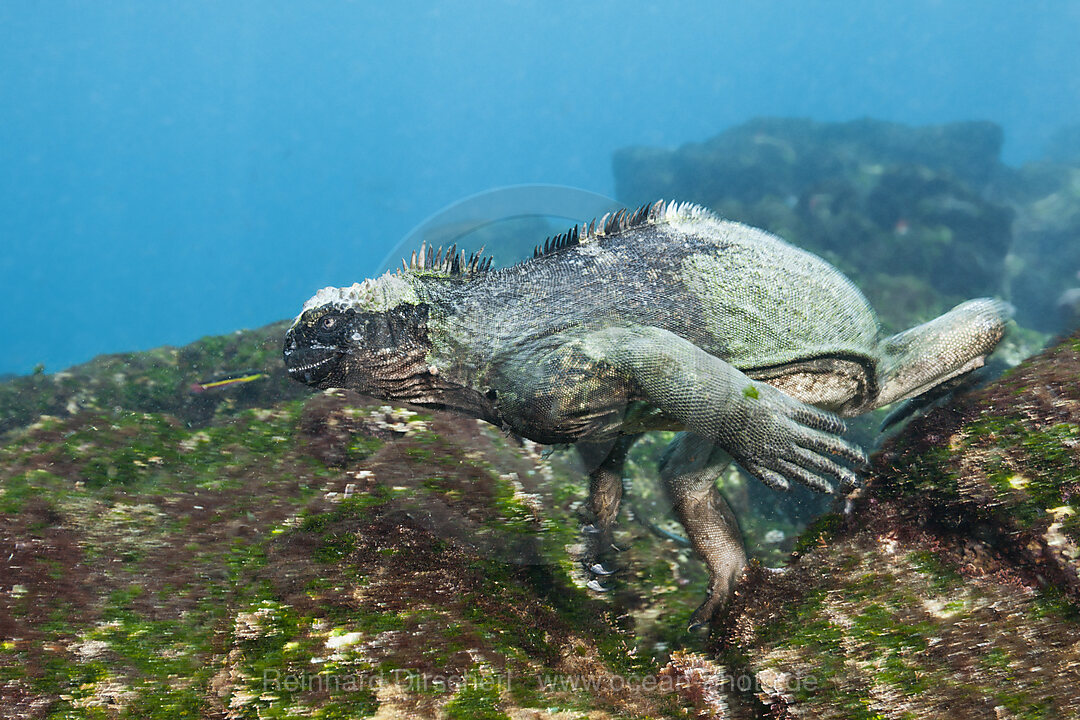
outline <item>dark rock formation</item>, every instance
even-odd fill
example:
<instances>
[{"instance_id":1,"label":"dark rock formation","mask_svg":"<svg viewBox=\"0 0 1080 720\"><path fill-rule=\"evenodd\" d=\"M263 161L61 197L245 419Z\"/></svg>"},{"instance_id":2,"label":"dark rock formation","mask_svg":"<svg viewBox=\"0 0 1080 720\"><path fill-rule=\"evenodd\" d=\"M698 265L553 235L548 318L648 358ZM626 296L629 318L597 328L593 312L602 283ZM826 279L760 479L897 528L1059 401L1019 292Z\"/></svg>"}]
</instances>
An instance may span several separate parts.
<instances>
[{"instance_id":1,"label":"dark rock formation","mask_svg":"<svg viewBox=\"0 0 1080 720\"><path fill-rule=\"evenodd\" d=\"M998 158L1002 137L1001 128L989 123L963 123L917 128L867 119L846 123L823 123L794 119L758 119L726 131L703 143L686 145L674 151L631 147L617 152L613 161L618 199L632 205L659 197L694 201L713 208L724 216L766 228L829 259L851 274L884 314L885 323L895 328L923 319L962 297L997 294L1002 284L1005 257L1011 238L1011 209L987 199L984 189L1005 171Z\"/></svg>"},{"instance_id":2,"label":"dark rock formation","mask_svg":"<svg viewBox=\"0 0 1080 720\"><path fill-rule=\"evenodd\" d=\"M1080 625L1077 620L1080 460L1080 336L1076 336L1022 365L1001 380L914 421L876 457L871 479L844 515L827 516L802 539L802 552L782 576L755 571L741 589L728 625L718 634L722 657L755 680L754 691L776 718L846 718L859 717L1067 718L1080 715Z\"/></svg>"},{"instance_id":3,"label":"dark rock formation","mask_svg":"<svg viewBox=\"0 0 1080 720\"><path fill-rule=\"evenodd\" d=\"M758 119L730 129L702 143L690 143L675 150L633 147L617 151L613 163L618 198L630 206L664 197L701 203L732 219L769 229L790 241L825 256L854 278L882 313L885 324L894 330L928 318L967 296L997 295L1015 304L1020 325L1044 333L1066 332L1080 322L1080 311L1069 290L1080 290L1080 170L1075 151L1075 129L1064 129L1048 146L1045 160L1014 169L1000 163L1001 128L980 122L914 127L866 119L844 123L822 123L798 119Z\"/></svg>"},{"instance_id":4,"label":"dark rock formation","mask_svg":"<svg viewBox=\"0 0 1080 720\"><path fill-rule=\"evenodd\" d=\"M1080 617L1078 613L1076 492L1080 484L1080 337L1074 337L977 392L914 421L878 456L869 482L844 515L828 515L800 539L796 559L782 575L755 569L741 586L727 623L714 629L712 654L683 628L705 578L687 550L627 520L620 535L624 568L605 597L587 592L572 555L584 482L573 456L548 456L473 421L385 406L351 393L332 392L245 409L222 404L202 423L159 410L83 407L10 430L0 451L0 611L0 714L9 717L344 717L555 718L681 717L966 718L1065 718L1080 713ZM145 388L156 358L201 358L206 347L240 349L270 341L260 331L131 358L126 381ZM631 507L651 502L639 459L631 462ZM94 387L113 387L90 368L117 369L103 359L80 370ZM743 520L760 547L768 526L749 516ZM196 372L181 360L167 370L185 378ZM735 504L748 512L762 500L735 495ZM235 365L227 353L212 360L214 369ZM25 388L20 397L31 406L38 398Z\"/></svg>"},{"instance_id":5,"label":"dark rock formation","mask_svg":"<svg viewBox=\"0 0 1080 720\"><path fill-rule=\"evenodd\" d=\"M54 378L16 379L7 396L15 408L61 408L23 424L11 415L0 452L0 665L0 717L179 718L325 717L476 718L549 717L542 708L561 708L552 718L669 716L681 712L675 682L657 675L699 595L705 576L686 550L630 524L626 571L606 599L589 594L568 546L578 542L576 509L586 495L582 472L571 454L542 458L535 446L506 438L496 429L453 416L419 413L340 391L293 399L295 384L277 388L274 378L228 388L257 395L225 396L209 409L195 409L180 387L208 372L260 365L250 349L279 344L273 328L204 340L186 348L99 359L70 372L84 391L70 408L57 391L77 392Z\"/></svg>"}]
</instances>

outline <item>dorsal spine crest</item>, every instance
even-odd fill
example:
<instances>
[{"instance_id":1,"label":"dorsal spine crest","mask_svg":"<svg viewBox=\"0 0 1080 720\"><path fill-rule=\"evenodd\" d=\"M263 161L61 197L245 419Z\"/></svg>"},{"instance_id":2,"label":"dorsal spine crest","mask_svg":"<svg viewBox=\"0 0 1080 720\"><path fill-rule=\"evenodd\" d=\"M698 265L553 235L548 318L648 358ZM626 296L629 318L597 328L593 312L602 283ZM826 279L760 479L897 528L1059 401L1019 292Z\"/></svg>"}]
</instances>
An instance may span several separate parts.
<instances>
[{"instance_id":1,"label":"dorsal spine crest","mask_svg":"<svg viewBox=\"0 0 1080 720\"><path fill-rule=\"evenodd\" d=\"M402 268L397 272L419 272L447 276L464 276L487 272L492 267L493 257L483 257L483 248L469 255L465 250L458 250L456 243L445 250L441 246L437 249L424 243L418 252L414 251L408 260L402 258Z\"/></svg>"},{"instance_id":2,"label":"dorsal spine crest","mask_svg":"<svg viewBox=\"0 0 1080 720\"><path fill-rule=\"evenodd\" d=\"M625 231L649 225L655 225L678 220L692 220L716 217L708 210L692 203L666 203L662 200L653 203L643 205L636 210L621 209L613 213L605 214L599 221L595 219L586 225L575 226L566 232L547 239L544 244L535 246L533 255L534 259L558 252L567 248L586 243L601 237L616 235Z\"/></svg>"},{"instance_id":3,"label":"dorsal spine crest","mask_svg":"<svg viewBox=\"0 0 1080 720\"><path fill-rule=\"evenodd\" d=\"M636 210L621 209L585 224L575 225L564 233L549 238L534 248L533 259L557 253L571 247L640 227L684 220L716 219L715 215L704 207L690 203L665 202L661 200L654 203L642 205ZM492 256L483 257L483 248L469 255L455 244L446 249L433 247L424 243L419 250L412 253L409 259L404 259L398 274L412 272L443 276L455 276L464 277L488 272L493 266Z\"/></svg>"}]
</instances>

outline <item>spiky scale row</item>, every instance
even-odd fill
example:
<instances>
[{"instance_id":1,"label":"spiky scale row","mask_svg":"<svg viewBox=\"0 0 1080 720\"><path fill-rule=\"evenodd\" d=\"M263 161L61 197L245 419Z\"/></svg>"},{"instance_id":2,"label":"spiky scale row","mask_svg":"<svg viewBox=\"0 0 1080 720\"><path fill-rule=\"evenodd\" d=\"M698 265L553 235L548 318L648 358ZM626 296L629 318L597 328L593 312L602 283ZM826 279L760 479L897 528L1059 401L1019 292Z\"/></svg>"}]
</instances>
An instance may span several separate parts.
<instances>
[{"instance_id":1,"label":"spiky scale row","mask_svg":"<svg viewBox=\"0 0 1080 720\"><path fill-rule=\"evenodd\" d=\"M662 201L643 205L633 212L623 209L605 215L598 221L594 219L588 225L574 226L566 232L547 239L542 246L536 245L532 258L539 258L600 237L612 235L641 226L661 223L676 217L694 218L712 215L708 210L689 203L666 203ZM401 272L416 270L448 275L469 275L487 272L492 268L493 257L481 257L484 248L467 257L464 250L458 251L456 244L450 247L444 255L441 247L437 249L424 243L418 252L414 251L408 260L403 259Z\"/></svg>"},{"instance_id":2,"label":"spiky scale row","mask_svg":"<svg viewBox=\"0 0 1080 720\"><path fill-rule=\"evenodd\" d=\"M576 225L565 233L546 239L543 245L537 245L534 249L533 258L537 258L571 246L579 244L579 227Z\"/></svg>"},{"instance_id":3,"label":"spiky scale row","mask_svg":"<svg viewBox=\"0 0 1080 720\"><path fill-rule=\"evenodd\" d=\"M547 239L543 245L536 245L532 258L539 258L599 237L616 234L629 229L659 222L664 219L669 208L679 209L678 204L665 204L662 200L655 203L643 205L633 212L623 209L604 215L599 221L593 220L588 225L574 226L565 233Z\"/></svg>"},{"instance_id":4,"label":"spiky scale row","mask_svg":"<svg viewBox=\"0 0 1080 720\"><path fill-rule=\"evenodd\" d=\"M409 260L402 259L402 272L407 272L411 270L418 270L447 275L467 275L486 272L491 269L493 257L482 257L483 248L468 256L465 250L458 250L456 243L447 249L444 255L442 246L437 249L424 243L418 252L414 251Z\"/></svg>"}]
</instances>

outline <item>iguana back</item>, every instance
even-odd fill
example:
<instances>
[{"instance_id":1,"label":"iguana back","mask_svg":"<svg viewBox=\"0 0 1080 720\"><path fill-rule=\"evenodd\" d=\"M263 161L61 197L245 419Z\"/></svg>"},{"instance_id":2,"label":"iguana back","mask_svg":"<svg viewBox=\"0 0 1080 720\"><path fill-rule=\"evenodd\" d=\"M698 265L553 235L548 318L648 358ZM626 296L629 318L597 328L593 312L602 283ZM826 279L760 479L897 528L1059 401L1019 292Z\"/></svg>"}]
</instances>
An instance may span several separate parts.
<instances>
[{"instance_id":1,"label":"iguana back","mask_svg":"<svg viewBox=\"0 0 1080 720\"><path fill-rule=\"evenodd\" d=\"M852 358L871 367L879 339L875 314L858 288L829 263L764 231L720 218L697 206L656 204L634 214L620 214L579 235L573 231L549 243L549 250L520 265L483 274L455 287L445 295L446 319L461 326L450 329L450 336L489 337L493 353L503 346L573 327L598 327L617 323L663 328L747 372L822 357Z\"/></svg>"}]
</instances>

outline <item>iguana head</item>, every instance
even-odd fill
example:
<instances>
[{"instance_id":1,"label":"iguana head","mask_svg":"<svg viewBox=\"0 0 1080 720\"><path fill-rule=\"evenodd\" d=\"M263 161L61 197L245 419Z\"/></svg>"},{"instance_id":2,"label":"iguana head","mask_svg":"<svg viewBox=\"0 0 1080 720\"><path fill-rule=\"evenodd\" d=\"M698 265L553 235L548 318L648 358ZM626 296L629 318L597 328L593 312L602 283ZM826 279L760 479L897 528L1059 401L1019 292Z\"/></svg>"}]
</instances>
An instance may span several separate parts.
<instances>
[{"instance_id":1,"label":"iguana head","mask_svg":"<svg viewBox=\"0 0 1080 720\"><path fill-rule=\"evenodd\" d=\"M286 334L284 344L284 362L291 378L319 388L348 387L377 397L407 399L418 391L422 394L422 379L428 372L426 356L430 348L426 333L427 306L418 295L414 283L401 274L389 274L344 288L325 287L306 303L300 315Z\"/></svg>"}]
</instances>

